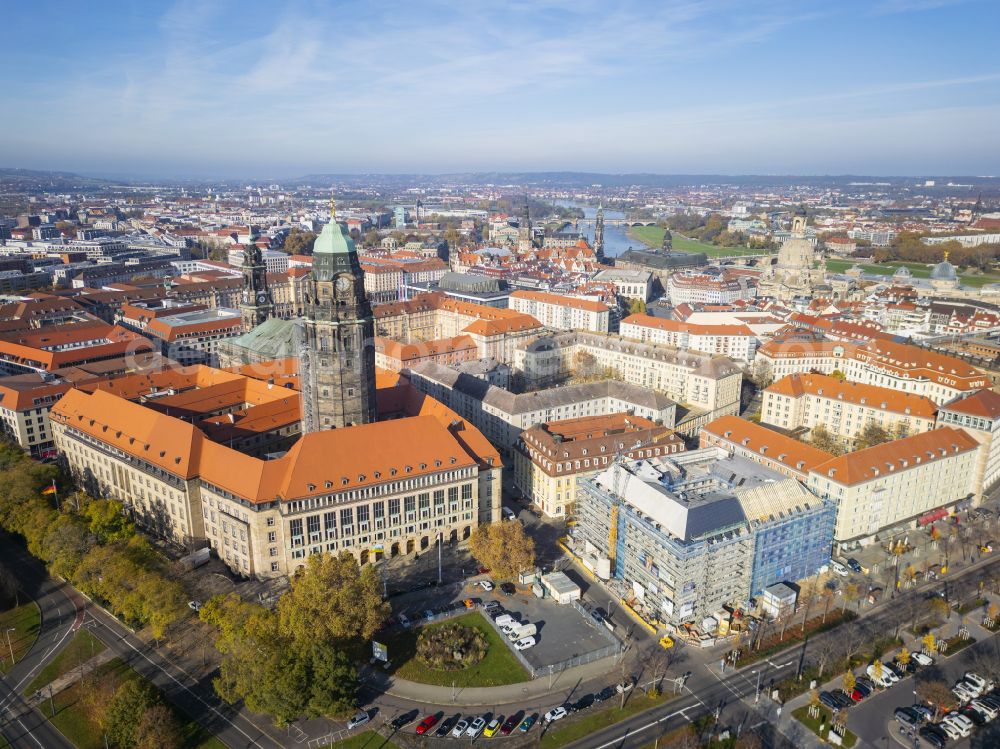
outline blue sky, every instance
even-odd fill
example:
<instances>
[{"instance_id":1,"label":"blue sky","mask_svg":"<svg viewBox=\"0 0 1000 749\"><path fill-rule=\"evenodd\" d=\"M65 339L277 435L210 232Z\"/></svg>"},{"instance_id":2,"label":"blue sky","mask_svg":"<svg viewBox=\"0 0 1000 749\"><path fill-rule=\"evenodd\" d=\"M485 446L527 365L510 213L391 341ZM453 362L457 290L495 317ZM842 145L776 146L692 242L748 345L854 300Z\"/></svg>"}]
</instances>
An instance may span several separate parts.
<instances>
[{"instance_id":1,"label":"blue sky","mask_svg":"<svg viewBox=\"0 0 1000 749\"><path fill-rule=\"evenodd\" d=\"M611 172L857 174L1000 174L1000 3L995 0L770 0L663 0L656 2L557 0L430 2L282 2L183 0L174 3L41 1L4 7L4 54L0 75L5 104L0 133L0 165L138 175L287 177L319 172L426 172L563 169Z\"/></svg>"}]
</instances>

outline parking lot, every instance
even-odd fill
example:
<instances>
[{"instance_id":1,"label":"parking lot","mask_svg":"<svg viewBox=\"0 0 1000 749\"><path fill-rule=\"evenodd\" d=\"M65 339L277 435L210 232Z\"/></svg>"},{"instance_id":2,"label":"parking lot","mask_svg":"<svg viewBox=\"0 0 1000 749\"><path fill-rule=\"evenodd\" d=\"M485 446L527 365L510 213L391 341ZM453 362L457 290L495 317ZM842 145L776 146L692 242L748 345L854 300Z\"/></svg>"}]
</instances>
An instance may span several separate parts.
<instances>
[{"instance_id":1,"label":"parking lot","mask_svg":"<svg viewBox=\"0 0 1000 749\"><path fill-rule=\"evenodd\" d=\"M970 670L983 670L976 663L976 652L987 649L994 650L998 647L995 638L989 638L974 644L953 657L945 659L937 658L935 663L906 678L887 689L877 692L848 710L848 728L869 746L884 747L886 741L911 747L931 747L923 737L915 744L909 731L900 731L900 725L894 718L894 711L900 707L908 707L920 701L915 693L917 681L926 679L941 680L951 686ZM1000 721L994 721L976 729L970 737L947 742L947 746L958 749L994 747L1000 746Z\"/></svg>"},{"instance_id":2,"label":"parking lot","mask_svg":"<svg viewBox=\"0 0 1000 749\"><path fill-rule=\"evenodd\" d=\"M561 605L549 599L539 599L528 590L520 589L511 597L494 593L480 595L485 601L496 600L502 608L520 621L533 623L537 626L536 645L521 653L536 671L575 658L584 657L589 653L603 649L612 644L606 629L602 632L594 621L587 618L571 605Z\"/></svg>"}]
</instances>

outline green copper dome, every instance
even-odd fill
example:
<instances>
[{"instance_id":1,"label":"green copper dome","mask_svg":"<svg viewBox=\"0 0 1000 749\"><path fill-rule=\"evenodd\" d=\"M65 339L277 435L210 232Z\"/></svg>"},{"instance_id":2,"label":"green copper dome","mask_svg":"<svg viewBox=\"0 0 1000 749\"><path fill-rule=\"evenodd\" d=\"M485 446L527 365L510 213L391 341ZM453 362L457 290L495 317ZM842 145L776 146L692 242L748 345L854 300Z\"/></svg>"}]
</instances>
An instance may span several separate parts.
<instances>
[{"instance_id":1,"label":"green copper dome","mask_svg":"<svg viewBox=\"0 0 1000 749\"><path fill-rule=\"evenodd\" d=\"M333 219L324 227L314 244L313 255L326 254L351 254L356 253L356 247L345 227Z\"/></svg>"}]
</instances>

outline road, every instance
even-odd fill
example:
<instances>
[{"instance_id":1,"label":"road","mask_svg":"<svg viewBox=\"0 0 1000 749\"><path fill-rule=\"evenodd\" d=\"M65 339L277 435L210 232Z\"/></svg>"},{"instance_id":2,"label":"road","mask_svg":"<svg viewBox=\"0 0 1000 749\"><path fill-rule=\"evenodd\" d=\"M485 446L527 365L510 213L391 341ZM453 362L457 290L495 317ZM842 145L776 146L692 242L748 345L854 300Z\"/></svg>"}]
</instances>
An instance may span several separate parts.
<instances>
[{"instance_id":1,"label":"road","mask_svg":"<svg viewBox=\"0 0 1000 749\"><path fill-rule=\"evenodd\" d=\"M51 579L40 562L18 542L5 535L1 553L11 569L15 569L25 592L34 597L42 612L42 625L39 640L29 653L3 681L0 697L5 723L2 732L14 749L72 749L72 745L48 723L38 710L31 710L17 694L54 655L58 646L64 643L75 628L84 623L117 656L159 688L168 700L189 715L231 748L279 749L286 745L284 738L265 718L224 704L215 694L210 679L196 680L179 664L168 659L99 607L88 604L72 586Z\"/></svg>"}]
</instances>

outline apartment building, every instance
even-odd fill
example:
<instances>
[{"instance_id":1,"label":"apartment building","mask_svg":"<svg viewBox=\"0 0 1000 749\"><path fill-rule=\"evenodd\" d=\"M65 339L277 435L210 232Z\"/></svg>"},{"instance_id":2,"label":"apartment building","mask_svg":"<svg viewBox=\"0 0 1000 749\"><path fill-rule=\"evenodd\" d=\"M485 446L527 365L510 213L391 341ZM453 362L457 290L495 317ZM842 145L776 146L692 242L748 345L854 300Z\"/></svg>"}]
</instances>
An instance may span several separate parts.
<instances>
[{"instance_id":1,"label":"apartment building","mask_svg":"<svg viewBox=\"0 0 1000 749\"><path fill-rule=\"evenodd\" d=\"M674 426L677 404L668 397L641 387L614 380L606 380L518 394L490 384L481 378L432 362L421 364L410 370L408 376L413 386L443 403L477 427L505 458L513 459L515 448L522 432L537 424L568 419L626 412L668 427Z\"/></svg>"},{"instance_id":2,"label":"apartment building","mask_svg":"<svg viewBox=\"0 0 1000 749\"><path fill-rule=\"evenodd\" d=\"M703 426L698 434L701 447L718 447L729 453L760 464L769 470L805 483L812 469L830 460L833 456L808 444L732 414L721 417Z\"/></svg>"},{"instance_id":3,"label":"apartment building","mask_svg":"<svg viewBox=\"0 0 1000 749\"><path fill-rule=\"evenodd\" d=\"M520 313L531 315L547 328L558 330L581 330L604 333L609 331L610 311L607 305L594 301L544 292L520 290L511 293L509 299L510 308Z\"/></svg>"},{"instance_id":4,"label":"apartment building","mask_svg":"<svg viewBox=\"0 0 1000 749\"><path fill-rule=\"evenodd\" d=\"M72 475L97 496L117 499L145 527L174 542L206 541L235 574L264 579L292 574L312 553L349 551L361 563L428 548L436 542L467 538L478 524L500 519L500 458L477 430L448 409L404 385L389 391L387 421L303 435L280 457L269 461L231 448L191 422L150 406L156 402L135 402L113 392L70 390L51 411L55 441ZM261 384L278 399L297 399L297 393Z\"/></svg>"},{"instance_id":5,"label":"apartment building","mask_svg":"<svg viewBox=\"0 0 1000 749\"><path fill-rule=\"evenodd\" d=\"M805 340L770 341L758 349L754 364L758 375L776 380L791 374L817 372L827 375L839 370L849 381L888 388L901 392L924 396L940 405L964 393L970 393L991 385L988 375L981 370L957 358L908 344L877 338L864 343Z\"/></svg>"},{"instance_id":6,"label":"apartment building","mask_svg":"<svg viewBox=\"0 0 1000 749\"><path fill-rule=\"evenodd\" d=\"M79 322L48 326L29 330L17 330L0 334L0 375L50 372L57 369L116 359L128 355L133 355L152 350L153 346L146 338L132 331L97 320L88 320Z\"/></svg>"},{"instance_id":7,"label":"apartment building","mask_svg":"<svg viewBox=\"0 0 1000 749\"><path fill-rule=\"evenodd\" d=\"M842 548L871 543L879 533L892 528L910 528L946 516L951 509L964 504L977 494L976 477L980 446L974 438L961 429L943 427L840 456L812 469L807 486L813 493L837 503L838 509L835 540Z\"/></svg>"},{"instance_id":8,"label":"apartment building","mask_svg":"<svg viewBox=\"0 0 1000 749\"><path fill-rule=\"evenodd\" d=\"M47 415L53 403L72 387L71 383L50 375L34 373L28 373L0 378L0 426L7 437L17 443L34 458L47 457L54 449L52 430Z\"/></svg>"},{"instance_id":9,"label":"apartment building","mask_svg":"<svg viewBox=\"0 0 1000 749\"><path fill-rule=\"evenodd\" d=\"M933 401L924 396L883 387L846 381L826 375L812 374L793 374L782 378L764 390L760 422L789 430L805 427L811 430L821 424L833 435L848 441L856 440L868 424L874 424L897 436L929 431L935 427L937 408Z\"/></svg>"},{"instance_id":10,"label":"apartment building","mask_svg":"<svg viewBox=\"0 0 1000 749\"><path fill-rule=\"evenodd\" d=\"M733 360L747 362L753 358L757 343L757 337L749 327L743 324L727 325L704 325L661 318L643 314L634 314L622 320L619 331L623 337L650 343L697 351L704 353L726 356Z\"/></svg>"},{"instance_id":11,"label":"apartment building","mask_svg":"<svg viewBox=\"0 0 1000 749\"><path fill-rule=\"evenodd\" d=\"M457 366L465 362L479 360L478 349L474 340L468 334L454 337L410 344L405 344L381 337L376 336L374 340L376 366L396 372L414 367L425 362L435 362L448 366Z\"/></svg>"},{"instance_id":12,"label":"apartment building","mask_svg":"<svg viewBox=\"0 0 1000 749\"><path fill-rule=\"evenodd\" d=\"M984 496L1000 482L1000 439L996 438L1000 430L1000 394L990 389L983 389L971 394L961 396L941 406L938 411L938 425L962 428L982 445L976 470L975 484L979 493Z\"/></svg>"},{"instance_id":13,"label":"apartment building","mask_svg":"<svg viewBox=\"0 0 1000 749\"><path fill-rule=\"evenodd\" d=\"M243 323L240 309L216 308L182 313L153 318L146 324L145 333L158 348L159 352L183 365L200 364L218 365L218 344L243 334Z\"/></svg>"},{"instance_id":14,"label":"apartment building","mask_svg":"<svg viewBox=\"0 0 1000 749\"><path fill-rule=\"evenodd\" d=\"M514 484L516 489L548 516L558 517L570 513L575 502L577 481L605 469L619 456L634 459L672 454L686 450L685 443L669 427L624 412L599 416L582 417L539 424L522 432L514 454Z\"/></svg>"},{"instance_id":15,"label":"apartment building","mask_svg":"<svg viewBox=\"0 0 1000 749\"><path fill-rule=\"evenodd\" d=\"M725 272L714 274L710 274L694 271L686 271L672 274L668 277L666 286L667 296L673 307L682 304L729 304L738 300L749 300L755 298L757 289L755 280L743 275L734 276Z\"/></svg>"},{"instance_id":16,"label":"apartment building","mask_svg":"<svg viewBox=\"0 0 1000 749\"><path fill-rule=\"evenodd\" d=\"M643 343L612 335L606 336L581 332L569 332L541 337L515 351L514 366L529 387L538 388L571 381L575 377L612 376L630 384L662 393L687 407L689 414L685 429L686 433L721 415L737 413L743 372L738 365L727 357L680 349L658 344Z\"/></svg>"}]
</instances>

